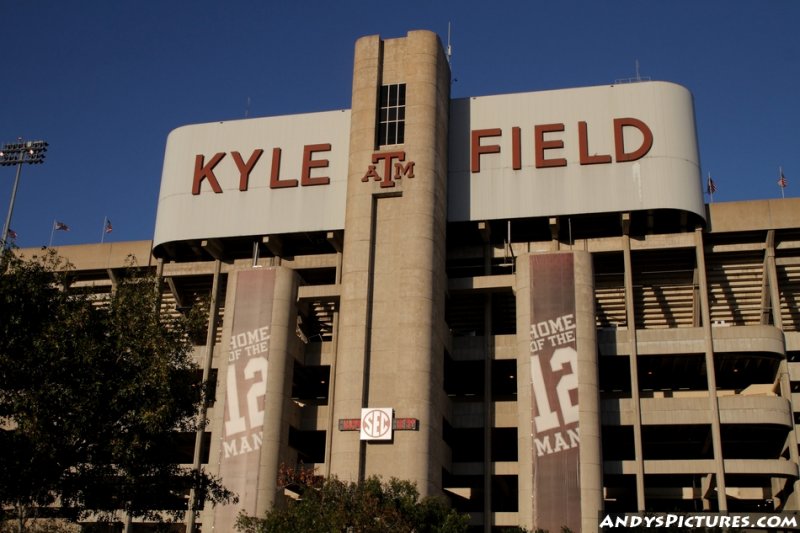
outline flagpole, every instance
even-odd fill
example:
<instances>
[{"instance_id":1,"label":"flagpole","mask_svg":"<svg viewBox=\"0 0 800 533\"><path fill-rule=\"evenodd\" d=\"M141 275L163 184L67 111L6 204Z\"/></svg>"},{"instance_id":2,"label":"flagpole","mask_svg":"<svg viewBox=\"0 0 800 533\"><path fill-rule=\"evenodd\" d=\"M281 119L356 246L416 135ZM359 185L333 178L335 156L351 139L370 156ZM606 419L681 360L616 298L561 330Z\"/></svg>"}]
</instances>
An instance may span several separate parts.
<instances>
[{"instance_id":1,"label":"flagpole","mask_svg":"<svg viewBox=\"0 0 800 533\"><path fill-rule=\"evenodd\" d=\"M785 187L782 183L784 181L780 178L783 178L782 166L779 166L779 184L781 189L782 195L782 199L785 199Z\"/></svg>"},{"instance_id":2,"label":"flagpole","mask_svg":"<svg viewBox=\"0 0 800 533\"><path fill-rule=\"evenodd\" d=\"M101 244L105 243L104 242L104 238L106 231L107 216L104 216L104 219L101 231Z\"/></svg>"},{"instance_id":3,"label":"flagpole","mask_svg":"<svg viewBox=\"0 0 800 533\"><path fill-rule=\"evenodd\" d=\"M55 218L51 226L51 231L50 238L48 246L48 248L52 247L52 245L54 234L56 222Z\"/></svg>"}]
</instances>

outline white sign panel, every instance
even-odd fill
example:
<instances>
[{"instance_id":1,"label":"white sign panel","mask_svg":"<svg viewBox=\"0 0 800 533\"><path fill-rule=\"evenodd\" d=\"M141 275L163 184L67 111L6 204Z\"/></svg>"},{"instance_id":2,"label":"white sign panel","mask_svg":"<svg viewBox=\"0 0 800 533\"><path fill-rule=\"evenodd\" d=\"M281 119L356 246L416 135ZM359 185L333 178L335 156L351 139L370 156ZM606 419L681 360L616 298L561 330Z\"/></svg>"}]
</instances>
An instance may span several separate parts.
<instances>
[{"instance_id":1,"label":"white sign panel","mask_svg":"<svg viewBox=\"0 0 800 533\"><path fill-rule=\"evenodd\" d=\"M688 211L705 218L692 96L685 88L667 82L644 82L618 85L468 98L451 101L448 162L448 221L466 221L573 215L661 209ZM337 111L184 126L173 131L168 137L153 246L179 241L344 229L349 163L350 110ZM359 170L375 164L373 160L355 162Z\"/></svg>"},{"instance_id":2,"label":"white sign panel","mask_svg":"<svg viewBox=\"0 0 800 533\"><path fill-rule=\"evenodd\" d=\"M678 85L662 82L644 82L618 85L470 98L452 101L449 143L448 220L453 221L483 220L658 209L675 209L689 211L705 217L692 97L688 90Z\"/></svg>"},{"instance_id":3,"label":"white sign panel","mask_svg":"<svg viewBox=\"0 0 800 533\"><path fill-rule=\"evenodd\" d=\"M388 441L392 440L393 416L393 408L362 408L360 428L360 440L373 441Z\"/></svg>"},{"instance_id":4,"label":"white sign panel","mask_svg":"<svg viewBox=\"0 0 800 533\"><path fill-rule=\"evenodd\" d=\"M155 229L154 247L168 242L225 237L343 229L348 165L350 110L338 111L253 119L185 126L170 132L167 142Z\"/></svg>"}]
</instances>

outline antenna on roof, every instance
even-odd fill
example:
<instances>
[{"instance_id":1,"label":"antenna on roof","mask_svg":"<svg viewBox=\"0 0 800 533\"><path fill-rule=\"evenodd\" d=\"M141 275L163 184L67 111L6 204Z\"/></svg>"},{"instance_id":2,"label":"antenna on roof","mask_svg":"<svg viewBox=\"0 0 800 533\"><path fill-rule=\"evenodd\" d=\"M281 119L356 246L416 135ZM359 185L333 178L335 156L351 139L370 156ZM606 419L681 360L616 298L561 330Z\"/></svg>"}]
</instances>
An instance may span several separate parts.
<instances>
[{"instance_id":1,"label":"antenna on roof","mask_svg":"<svg viewBox=\"0 0 800 533\"><path fill-rule=\"evenodd\" d=\"M625 83L636 83L644 81L651 81L651 76L641 76L640 71L640 67L639 60L635 58L635 73L634 77L616 79L614 83L616 84Z\"/></svg>"},{"instance_id":2,"label":"antenna on roof","mask_svg":"<svg viewBox=\"0 0 800 533\"><path fill-rule=\"evenodd\" d=\"M246 102L246 107L245 111L244 118L248 118L251 104L251 99L248 95Z\"/></svg>"},{"instance_id":3,"label":"antenna on roof","mask_svg":"<svg viewBox=\"0 0 800 533\"><path fill-rule=\"evenodd\" d=\"M449 65L451 61L452 52L451 41L451 24L452 23L448 22L448 31L447 38L446 55L448 63Z\"/></svg>"}]
</instances>

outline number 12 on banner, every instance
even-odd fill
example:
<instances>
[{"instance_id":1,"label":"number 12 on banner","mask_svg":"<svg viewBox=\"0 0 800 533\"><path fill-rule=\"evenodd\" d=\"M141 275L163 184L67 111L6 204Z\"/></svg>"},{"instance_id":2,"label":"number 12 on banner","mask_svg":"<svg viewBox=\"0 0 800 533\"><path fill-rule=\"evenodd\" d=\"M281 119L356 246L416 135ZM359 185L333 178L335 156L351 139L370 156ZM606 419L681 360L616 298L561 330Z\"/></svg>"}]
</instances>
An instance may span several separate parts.
<instances>
[{"instance_id":1,"label":"number 12 on banner","mask_svg":"<svg viewBox=\"0 0 800 533\"><path fill-rule=\"evenodd\" d=\"M235 364L229 365L227 376L227 406L229 418L225 423L225 432L227 437L248 430L247 423L249 419L249 429L259 428L263 425L264 417L264 410L260 408L258 400L266 395L266 390L268 370L268 361L263 357L256 357L249 360L244 368L244 379L249 381L259 375L261 379L251 384L244 399L246 403L247 415L247 421L240 409L241 399L238 390L237 368Z\"/></svg>"},{"instance_id":2,"label":"number 12 on banner","mask_svg":"<svg viewBox=\"0 0 800 533\"><path fill-rule=\"evenodd\" d=\"M560 347L555 350L550 359L550 370L554 373L560 371L565 365L569 365L570 372L562 374L555 388L559 409L563 423L559 423L558 413L551 406L550 400L539 355L531 356L531 381L536 407L538 414L534 418L535 430L537 434L556 428L562 425L567 425L578 421L579 416L577 398L573 404L570 391L578 389L577 368L577 351L572 347Z\"/></svg>"}]
</instances>

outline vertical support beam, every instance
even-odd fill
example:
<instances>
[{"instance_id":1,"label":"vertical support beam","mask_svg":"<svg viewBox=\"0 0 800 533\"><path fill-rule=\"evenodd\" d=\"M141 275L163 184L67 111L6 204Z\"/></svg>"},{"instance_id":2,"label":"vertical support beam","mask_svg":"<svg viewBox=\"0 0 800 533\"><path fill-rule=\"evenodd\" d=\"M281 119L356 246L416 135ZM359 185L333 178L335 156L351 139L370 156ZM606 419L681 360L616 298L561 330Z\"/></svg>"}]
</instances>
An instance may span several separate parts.
<instances>
[{"instance_id":1,"label":"vertical support beam","mask_svg":"<svg viewBox=\"0 0 800 533\"><path fill-rule=\"evenodd\" d=\"M325 451L325 461L324 474L326 478L331 477L331 456L333 433L337 427L333 406L336 400L336 376L338 352L339 313L338 308L333 312L332 325L332 331L333 335L329 382L329 391Z\"/></svg>"},{"instance_id":2,"label":"vertical support beam","mask_svg":"<svg viewBox=\"0 0 800 533\"><path fill-rule=\"evenodd\" d=\"M116 292L119 282L118 276L115 271L111 268L107 268L106 271L108 276L111 283L111 294L114 294ZM163 267L163 261L162 264L162 269Z\"/></svg>"},{"instance_id":3,"label":"vertical support beam","mask_svg":"<svg viewBox=\"0 0 800 533\"><path fill-rule=\"evenodd\" d=\"M765 246L765 250L762 268L762 283L760 309L760 319L759 324L768 326L773 318L773 313L770 302L775 302L771 295L771 286L769 278L769 272L770 250L772 254L772 263L774 268L774 230L768 230ZM780 303L778 299L778 307L780 307Z\"/></svg>"},{"instance_id":4,"label":"vertical support beam","mask_svg":"<svg viewBox=\"0 0 800 533\"><path fill-rule=\"evenodd\" d=\"M491 433L493 425L493 414L491 394L491 378L493 353L492 320L492 293L486 293L484 303L484 334L483 339L484 373L483 424L484 430L483 437L484 443L483 466L483 502L484 514L483 529L485 533L490 533L492 525L491 500L491 478L493 470L492 466ZM493 252L491 244L491 235L490 226L487 221L479 221L478 228L483 241L484 275L491 275L492 259Z\"/></svg>"},{"instance_id":5,"label":"vertical support beam","mask_svg":"<svg viewBox=\"0 0 800 533\"><path fill-rule=\"evenodd\" d=\"M484 378L483 382L484 394L483 405L484 445L483 468L484 480L483 478L484 533L490 533L492 524L492 512L491 508L492 496L492 454L491 439L493 423L493 404L491 394L493 347L492 322L492 293L486 293L484 303Z\"/></svg>"},{"instance_id":6,"label":"vertical support beam","mask_svg":"<svg viewBox=\"0 0 800 533\"><path fill-rule=\"evenodd\" d=\"M765 269L764 276L766 280L768 296L769 296L768 310L771 310L772 316L772 323L778 328L782 330L783 328L780 297L775 257L775 230L769 230L767 236L765 258Z\"/></svg>"},{"instance_id":7,"label":"vertical support beam","mask_svg":"<svg viewBox=\"0 0 800 533\"><path fill-rule=\"evenodd\" d=\"M551 235L551 251L557 251L560 249L559 234L560 228L559 221L558 217L550 217L548 222L549 222L550 231Z\"/></svg>"},{"instance_id":8,"label":"vertical support beam","mask_svg":"<svg viewBox=\"0 0 800 533\"><path fill-rule=\"evenodd\" d=\"M526 253L518 256L514 292L516 297L517 383L517 422L518 432L517 437L519 454L518 459L518 487L519 497L518 524L532 531L538 526L534 521L535 492L533 480L533 451L534 447L533 434L534 430L529 406L532 406L533 399L531 387L531 341L530 328L532 316L531 305L532 284L529 272L530 254Z\"/></svg>"},{"instance_id":9,"label":"vertical support beam","mask_svg":"<svg viewBox=\"0 0 800 533\"><path fill-rule=\"evenodd\" d=\"M603 485L596 317L592 255L585 251L519 255L515 280L517 320L518 425L519 525L530 529L541 528L557 531L562 525L589 533L598 530L598 514L603 504ZM565 320L574 325L566 335L552 334L548 328L558 320ZM569 386L571 400L567 400L556 391ZM580 432L580 444L575 446L570 435ZM570 444L568 449L557 447L558 441Z\"/></svg>"},{"instance_id":10,"label":"vertical support beam","mask_svg":"<svg viewBox=\"0 0 800 533\"><path fill-rule=\"evenodd\" d=\"M696 264L693 273L693 289L692 312L692 327L700 327L701 323L701 306L700 301L699 278L699 270Z\"/></svg>"},{"instance_id":11,"label":"vertical support beam","mask_svg":"<svg viewBox=\"0 0 800 533\"><path fill-rule=\"evenodd\" d=\"M772 314L772 322L776 328L783 330L783 324L781 308L780 291L775 258L775 230L769 230L767 234L765 262L765 277L767 281L770 307ZM791 413L796 412L793 404L788 364L785 355L780 363L778 371L778 384L780 391L780 395L788 400L791 408ZM796 465L800 466L800 454L798 450L797 434L793 426L787 437L786 444L789 450L790 460ZM787 500L780 502L785 510L795 508L800 504L800 478L793 481L793 490ZM773 488L775 485L777 480L773 480Z\"/></svg>"},{"instance_id":12,"label":"vertical support beam","mask_svg":"<svg viewBox=\"0 0 800 533\"><path fill-rule=\"evenodd\" d=\"M579 409L579 423L581 442L579 450L580 460L579 474L581 506L581 533L595 533L598 528L598 516L603 506L603 462L601 444L601 406L599 388L599 370L593 263L591 254L584 251L573 252L575 279L577 362Z\"/></svg>"},{"instance_id":13,"label":"vertical support beam","mask_svg":"<svg viewBox=\"0 0 800 533\"><path fill-rule=\"evenodd\" d=\"M275 235L268 235L262 237L261 241L267 248L273 256L271 259L271 266L280 266L281 264L283 252L283 243L280 237Z\"/></svg>"},{"instance_id":14,"label":"vertical support beam","mask_svg":"<svg viewBox=\"0 0 800 533\"><path fill-rule=\"evenodd\" d=\"M337 254L336 261L335 284L341 284L342 266L343 244L343 237L341 231L330 231L325 234L327 240L335 250Z\"/></svg>"},{"instance_id":15,"label":"vertical support beam","mask_svg":"<svg viewBox=\"0 0 800 533\"><path fill-rule=\"evenodd\" d=\"M634 418L633 425L636 474L636 488L637 510L643 512L646 508L644 482L644 466L642 436L641 407L638 367L638 350L635 314L635 302L633 290L633 272L629 231L630 213L623 213L623 228L622 243L624 262L624 277L627 330L630 359L631 401Z\"/></svg>"},{"instance_id":16,"label":"vertical support beam","mask_svg":"<svg viewBox=\"0 0 800 533\"><path fill-rule=\"evenodd\" d=\"M206 340L202 379L203 388L204 392L209 390L208 384L212 366L216 333L220 288L221 261L217 258L214 263L214 268L208 314L207 335ZM198 413L199 422L196 433L193 457L193 470L199 471L203 449L202 444L207 420L208 406L208 399L204 398ZM202 506L197 506L195 490L191 489L189 496L189 508L186 518L186 533L194 533L196 514Z\"/></svg>"},{"instance_id":17,"label":"vertical support beam","mask_svg":"<svg viewBox=\"0 0 800 533\"><path fill-rule=\"evenodd\" d=\"M258 483L256 495L256 516L262 516L275 505L278 487L277 478L281 462L287 459L286 449L288 425L284 415L285 402L291 391L291 373L287 369L293 362L300 340L296 334L297 320L297 296L299 281L298 276L292 269L276 266L270 328L267 385L264 399L263 430L263 440L260 452Z\"/></svg>"},{"instance_id":18,"label":"vertical support beam","mask_svg":"<svg viewBox=\"0 0 800 533\"><path fill-rule=\"evenodd\" d=\"M709 393L709 406L711 413L711 424L718 506L720 512L727 511L727 502L724 463L721 445L721 433L719 407L716 384L712 330L710 316L709 294L706 273L704 245L702 228L698 227L695 231L695 239L696 259L699 278L702 326L704 335L705 361Z\"/></svg>"}]
</instances>

